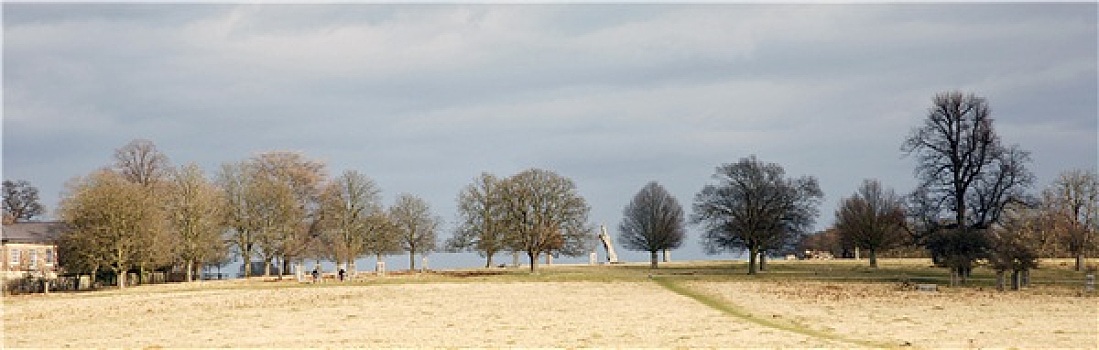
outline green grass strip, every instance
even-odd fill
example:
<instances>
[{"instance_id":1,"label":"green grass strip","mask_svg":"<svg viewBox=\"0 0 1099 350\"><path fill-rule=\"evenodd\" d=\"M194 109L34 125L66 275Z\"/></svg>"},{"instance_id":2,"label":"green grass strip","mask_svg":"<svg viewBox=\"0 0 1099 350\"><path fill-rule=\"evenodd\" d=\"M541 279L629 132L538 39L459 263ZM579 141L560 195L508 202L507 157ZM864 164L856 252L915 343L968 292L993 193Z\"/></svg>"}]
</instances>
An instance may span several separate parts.
<instances>
[{"instance_id":1,"label":"green grass strip","mask_svg":"<svg viewBox=\"0 0 1099 350\"><path fill-rule=\"evenodd\" d=\"M744 310L702 293L681 285L666 277L653 276L653 280L658 284L667 289L680 295L688 297L714 309L735 317L766 327L787 331L818 338L875 348L887 348L894 346L883 343L849 338L836 334L819 331L782 322L776 322L772 320L754 316Z\"/></svg>"}]
</instances>

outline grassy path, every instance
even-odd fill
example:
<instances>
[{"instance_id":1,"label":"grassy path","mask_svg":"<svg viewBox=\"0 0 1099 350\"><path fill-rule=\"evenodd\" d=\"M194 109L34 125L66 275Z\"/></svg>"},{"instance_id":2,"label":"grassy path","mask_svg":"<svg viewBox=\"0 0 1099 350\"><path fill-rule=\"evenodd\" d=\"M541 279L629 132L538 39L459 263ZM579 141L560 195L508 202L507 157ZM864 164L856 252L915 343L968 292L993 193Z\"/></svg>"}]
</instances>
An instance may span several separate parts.
<instances>
[{"instance_id":1,"label":"grassy path","mask_svg":"<svg viewBox=\"0 0 1099 350\"><path fill-rule=\"evenodd\" d=\"M792 332L808 336L865 347L880 348L887 348L893 346L890 344L846 337L842 335L814 330L794 324L772 320L755 316L745 310L720 300L677 283L674 278L665 276L659 277L653 275L653 280L661 286L677 294L691 298L705 305L731 316L766 327Z\"/></svg>"}]
</instances>

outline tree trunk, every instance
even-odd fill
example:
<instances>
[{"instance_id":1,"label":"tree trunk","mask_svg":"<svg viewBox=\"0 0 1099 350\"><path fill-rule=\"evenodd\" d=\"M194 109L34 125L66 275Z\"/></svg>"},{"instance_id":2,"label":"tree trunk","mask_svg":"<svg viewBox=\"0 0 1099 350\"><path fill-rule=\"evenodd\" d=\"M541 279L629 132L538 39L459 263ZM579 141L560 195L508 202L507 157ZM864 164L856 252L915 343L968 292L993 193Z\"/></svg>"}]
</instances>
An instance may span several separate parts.
<instances>
[{"instance_id":1,"label":"tree trunk","mask_svg":"<svg viewBox=\"0 0 1099 350\"><path fill-rule=\"evenodd\" d=\"M519 252L517 251L513 251L512 254L513 259L512 264L513 267L518 267L520 263L519 262Z\"/></svg>"},{"instance_id":2,"label":"tree trunk","mask_svg":"<svg viewBox=\"0 0 1099 350\"><path fill-rule=\"evenodd\" d=\"M650 268L653 269L657 269L658 267L658 251L655 250L650 252L651 254L651 261Z\"/></svg>"},{"instance_id":3,"label":"tree trunk","mask_svg":"<svg viewBox=\"0 0 1099 350\"><path fill-rule=\"evenodd\" d=\"M757 274L756 259L759 253L759 249L756 247L749 247L749 269L748 274L753 275Z\"/></svg>"},{"instance_id":4,"label":"tree trunk","mask_svg":"<svg viewBox=\"0 0 1099 350\"><path fill-rule=\"evenodd\" d=\"M187 260L186 269L186 282L192 282L193 280L193 274L194 262L191 258Z\"/></svg>"},{"instance_id":5,"label":"tree trunk","mask_svg":"<svg viewBox=\"0 0 1099 350\"><path fill-rule=\"evenodd\" d=\"M409 270L410 272L415 271L415 252L414 250L410 250L409 255L410 253L409 262Z\"/></svg>"},{"instance_id":6,"label":"tree trunk","mask_svg":"<svg viewBox=\"0 0 1099 350\"><path fill-rule=\"evenodd\" d=\"M668 263L666 262L670 262L670 254L669 250L665 249L663 251L663 262Z\"/></svg>"},{"instance_id":7,"label":"tree trunk","mask_svg":"<svg viewBox=\"0 0 1099 350\"><path fill-rule=\"evenodd\" d=\"M486 252L486 263L485 268L489 268L492 267L492 263L494 252Z\"/></svg>"},{"instance_id":8,"label":"tree trunk","mask_svg":"<svg viewBox=\"0 0 1099 350\"><path fill-rule=\"evenodd\" d=\"M528 251L528 255L530 262L530 272L533 273L536 271L537 259L538 255L540 255L532 251Z\"/></svg>"},{"instance_id":9,"label":"tree trunk","mask_svg":"<svg viewBox=\"0 0 1099 350\"><path fill-rule=\"evenodd\" d=\"M958 285L958 269L954 267L950 267L950 287L954 287Z\"/></svg>"},{"instance_id":10,"label":"tree trunk","mask_svg":"<svg viewBox=\"0 0 1099 350\"><path fill-rule=\"evenodd\" d=\"M766 252L765 250L761 250L759 254L759 271L765 271L766 269Z\"/></svg>"},{"instance_id":11,"label":"tree trunk","mask_svg":"<svg viewBox=\"0 0 1099 350\"><path fill-rule=\"evenodd\" d=\"M121 270L121 269L116 271L116 281L119 287L119 289L124 289L125 287L125 283L127 271Z\"/></svg>"},{"instance_id":12,"label":"tree trunk","mask_svg":"<svg viewBox=\"0 0 1099 350\"><path fill-rule=\"evenodd\" d=\"M1021 279L1020 271L1016 270L1015 269L1012 273L1011 278L1011 290L1016 291L1020 289Z\"/></svg>"},{"instance_id":13,"label":"tree trunk","mask_svg":"<svg viewBox=\"0 0 1099 350\"><path fill-rule=\"evenodd\" d=\"M251 276L252 275L251 266L251 256L250 252L244 251L246 252L242 252L242 258L244 265L244 277L247 278Z\"/></svg>"},{"instance_id":14,"label":"tree trunk","mask_svg":"<svg viewBox=\"0 0 1099 350\"><path fill-rule=\"evenodd\" d=\"M263 275L264 277L268 277L270 275L271 259L265 259L264 264L264 270Z\"/></svg>"},{"instance_id":15,"label":"tree trunk","mask_svg":"<svg viewBox=\"0 0 1099 350\"><path fill-rule=\"evenodd\" d=\"M997 270L996 273L996 287L998 291L1004 291L1005 287L1005 271L1001 270Z\"/></svg>"},{"instance_id":16,"label":"tree trunk","mask_svg":"<svg viewBox=\"0 0 1099 350\"><path fill-rule=\"evenodd\" d=\"M1027 287L1029 286L1030 278L1029 269L1027 269L1021 271L1021 286L1023 287Z\"/></svg>"},{"instance_id":17,"label":"tree trunk","mask_svg":"<svg viewBox=\"0 0 1099 350\"><path fill-rule=\"evenodd\" d=\"M1077 254L1075 258L1075 271L1084 271L1085 256L1082 252L1078 254Z\"/></svg>"}]
</instances>

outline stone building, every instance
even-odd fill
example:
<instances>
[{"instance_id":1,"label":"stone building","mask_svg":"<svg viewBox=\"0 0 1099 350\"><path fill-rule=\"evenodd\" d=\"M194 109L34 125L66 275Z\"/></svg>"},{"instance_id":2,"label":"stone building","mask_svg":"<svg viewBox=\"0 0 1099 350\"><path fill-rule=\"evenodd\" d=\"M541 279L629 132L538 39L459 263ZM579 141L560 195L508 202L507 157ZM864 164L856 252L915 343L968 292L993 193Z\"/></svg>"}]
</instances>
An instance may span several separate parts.
<instances>
[{"instance_id":1,"label":"stone building","mask_svg":"<svg viewBox=\"0 0 1099 350\"><path fill-rule=\"evenodd\" d=\"M0 236L0 270L4 279L15 279L30 276L53 278L58 274L58 258L56 241L65 227L65 223L57 222L18 222L20 223L4 224Z\"/></svg>"}]
</instances>

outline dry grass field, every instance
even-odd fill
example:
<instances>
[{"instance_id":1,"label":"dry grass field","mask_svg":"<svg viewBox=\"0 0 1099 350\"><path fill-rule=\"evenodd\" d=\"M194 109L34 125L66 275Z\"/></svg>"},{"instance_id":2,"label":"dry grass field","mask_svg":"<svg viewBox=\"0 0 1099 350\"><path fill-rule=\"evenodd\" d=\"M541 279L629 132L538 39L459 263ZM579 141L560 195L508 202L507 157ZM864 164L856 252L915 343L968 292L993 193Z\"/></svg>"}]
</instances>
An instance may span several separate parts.
<instances>
[{"instance_id":1,"label":"dry grass field","mask_svg":"<svg viewBox=\"0 0 1099 350\"><path fill-rule=\"evenodd\" d=\"M898 289L898 283L849 281L863 270L826 265L835 280L791 277L821 274L822 265L778 264L765 276L745 277L727 264L673 264L656 274L640 266L590 267L550 267L535 275L514 271L492 276L461 277L438 275L371 277L350 283L299 284L295 282L233 281L144 286L124 290L5 297L3 304L3 346L9 348L72 347L587 347L898 347L937 348L946 347L1099 348L1097 299L1064 286L1037 286L1020 292L1000 293L983 288L946 288L933 293ZM924 273L885 266L879 275Z\"/></svg>"}]
</instances>

